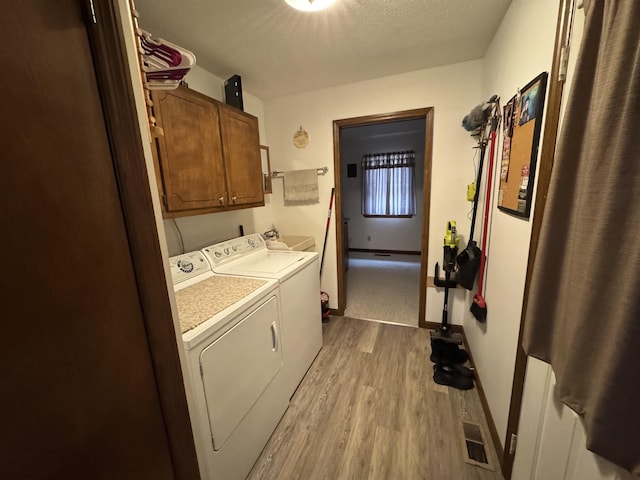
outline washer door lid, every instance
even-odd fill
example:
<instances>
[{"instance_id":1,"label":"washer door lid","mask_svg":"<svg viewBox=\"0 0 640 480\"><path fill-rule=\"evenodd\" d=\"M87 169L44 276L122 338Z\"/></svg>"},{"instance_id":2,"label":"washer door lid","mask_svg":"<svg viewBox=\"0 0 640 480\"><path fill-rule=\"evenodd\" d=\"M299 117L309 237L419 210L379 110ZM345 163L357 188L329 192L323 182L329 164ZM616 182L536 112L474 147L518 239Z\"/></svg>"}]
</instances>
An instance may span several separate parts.
<instances>
[{"instance_id":1,"label":"washer door lid","mask_svg":"<svg viewBox=\"0 0 640 480\"><path fill-rule=\"evenodd\" d=\"M227 264L215 269L216 273L243 275L273 278L279 278L286 275L286 272L295 271L296 267L305 262L309 257L308 252L269 252L262 255L249 256L245 259L240 260Z\"/></svg>"}]
</instances>

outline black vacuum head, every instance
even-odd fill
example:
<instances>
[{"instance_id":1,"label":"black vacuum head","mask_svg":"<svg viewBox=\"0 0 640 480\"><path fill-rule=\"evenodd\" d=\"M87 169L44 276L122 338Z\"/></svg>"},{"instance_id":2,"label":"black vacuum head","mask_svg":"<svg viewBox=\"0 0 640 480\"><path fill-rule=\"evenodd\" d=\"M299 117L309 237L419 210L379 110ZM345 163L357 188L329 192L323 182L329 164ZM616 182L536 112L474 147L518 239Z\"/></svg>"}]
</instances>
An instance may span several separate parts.
<instances>
[{"instance_id":1,"label":"black vacuum head","mask_svg":"<svg viewBox=\"0 0 640 480\"><path fill-rule=\"evenodd\" d=\"M481 251L477 247L474 249L466 249L468 256L466 263L460 265L457 274L457 280L459 285L468 290L473 290L475 280L479 270L481 261Z\"/></svg>"}]
</instances>

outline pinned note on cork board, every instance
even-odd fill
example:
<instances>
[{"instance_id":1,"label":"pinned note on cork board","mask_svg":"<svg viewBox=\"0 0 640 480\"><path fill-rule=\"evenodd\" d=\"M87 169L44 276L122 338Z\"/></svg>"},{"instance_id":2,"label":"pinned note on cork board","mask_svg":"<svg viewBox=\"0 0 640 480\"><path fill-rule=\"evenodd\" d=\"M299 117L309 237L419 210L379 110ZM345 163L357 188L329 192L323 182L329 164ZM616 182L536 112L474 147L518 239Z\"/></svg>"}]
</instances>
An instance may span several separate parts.
<instances>
[{"instance_id":1,"label":"pinned note on cork board","mask_svg":"<svg viewBox=\"0 0 640 480\"><path fill-rule=\"evenodd\" d=\"M498 208L504 212L523 217L529 218L530 214L539 142L545 98L547 79L547 73L543 72L524 87L505 105L503 115L503 152L499 175Z\"/></svg>"}]
</instances>

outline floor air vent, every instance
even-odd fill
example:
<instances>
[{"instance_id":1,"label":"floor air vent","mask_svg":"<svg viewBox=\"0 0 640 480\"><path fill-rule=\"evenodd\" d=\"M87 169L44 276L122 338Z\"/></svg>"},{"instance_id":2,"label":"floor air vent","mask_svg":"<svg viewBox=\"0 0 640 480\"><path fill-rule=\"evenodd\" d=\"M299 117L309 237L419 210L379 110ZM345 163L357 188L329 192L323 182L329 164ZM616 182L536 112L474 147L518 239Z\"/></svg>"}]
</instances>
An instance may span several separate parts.
<instances>
[{"instance_id":1,"label":"floor air vent","mask_svg":"<svg viewBox=\"0 0 640 480\"><path fill-rule=\"evenodd\" d=\"M485 447L486 443L486 437L482 428L479 424L471 422L462 421L462 439L464 459L465 462L488 470L495 471L487 451Z\"/></svg>"}]
</instances>

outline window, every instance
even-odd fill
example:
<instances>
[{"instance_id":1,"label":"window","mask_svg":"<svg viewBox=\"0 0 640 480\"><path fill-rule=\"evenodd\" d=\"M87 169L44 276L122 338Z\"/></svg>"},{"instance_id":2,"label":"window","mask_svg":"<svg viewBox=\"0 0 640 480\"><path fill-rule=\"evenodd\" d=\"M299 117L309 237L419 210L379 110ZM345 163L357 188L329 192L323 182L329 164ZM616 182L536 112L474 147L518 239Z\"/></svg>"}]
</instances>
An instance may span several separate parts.
<instances>
[{"instance_id":1,"label":"window","mask_svg":"<svg viewBox=\"0 0 640 480\"><path fill-rule=\"evenodd\" d=\"M363 179L362 200L362 212L364 216L403 217L410 217L416 214L415 181L415 151L410 151L399 152L379 153L365 155L362 160L362 175Z\"/></svg>"}]
</instances>

